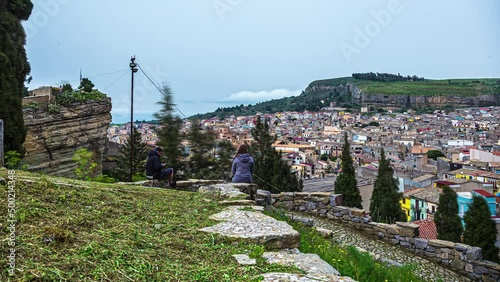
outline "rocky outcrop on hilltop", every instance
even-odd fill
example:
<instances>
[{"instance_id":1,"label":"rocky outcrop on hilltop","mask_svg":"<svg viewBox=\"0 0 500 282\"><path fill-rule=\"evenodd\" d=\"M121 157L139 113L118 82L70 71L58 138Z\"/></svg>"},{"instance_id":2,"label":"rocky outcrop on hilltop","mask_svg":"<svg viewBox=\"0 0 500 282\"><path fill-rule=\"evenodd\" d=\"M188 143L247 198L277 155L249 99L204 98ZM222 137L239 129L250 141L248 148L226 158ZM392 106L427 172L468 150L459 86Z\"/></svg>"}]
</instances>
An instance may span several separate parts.
<instances>
[{"instance_id":1,"label":"rocky outcrop on hilltop","mask_svg":"<svg viewBox=\"0 0 500 282\"><path fill-rule=\"evenodd\" d=\"M71 160L75 152L81 148L85 148L93 152L94 160L98 165L97 174L102 172L102 160L107 141L107 130L111 121L111 99L107 98L100 101L88 101L81 103L75 103L68 106L57 106L60 108L48 110L42 107L36 110L30 109L24 109L24 122L27 129L27 136L24 145L27 154L23 160L29 166L29 170L41 172L52 175L72 177L77 164Z\"/></svg>"},{"instance_id":2,"label":"rocky outcrop on hilltop","mask_svg":"<svg viewBox=\"0 0 500 282\"><path fill-rule=\"evenodd\" d=\"M363 91L354 83L345 83L336 85L320 84L310 86L304 91L308 94L325 93L331 93L335 99L341 103L345 102L351 104L356 104L362 106L371 106L375 108L385 108L389 107L396 108L439 108L447 106L450 107L468 107L489 106L500 105L500 94L494 95L481 95L471 96L455 95L447 93L440 95L426 95L424 90L421 95L387 95Z\"/></svg>"}]
</instances>

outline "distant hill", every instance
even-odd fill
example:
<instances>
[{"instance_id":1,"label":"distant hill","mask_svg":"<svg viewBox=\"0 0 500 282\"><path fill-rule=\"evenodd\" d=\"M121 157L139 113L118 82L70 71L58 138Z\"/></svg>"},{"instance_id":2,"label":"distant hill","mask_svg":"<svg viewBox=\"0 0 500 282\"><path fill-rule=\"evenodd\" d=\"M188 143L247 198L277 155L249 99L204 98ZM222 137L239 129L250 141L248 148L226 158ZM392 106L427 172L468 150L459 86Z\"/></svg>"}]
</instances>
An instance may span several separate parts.
<instances>
[{"instance_id":1,"label":"distant hill","mask_svg":"<svg viewBox=\"0 0 500 282\"><path fill-rule=\"evenodd\" d=\"M365 74L353 74L354 77L345 77L312 81L299 96L272 100L251 105L242 105L231 107L219 108L214 112L195 115L190 118L203 119L217 116L221 118L233 115L253 115L257 113L272 113L284 111L318 111L325 107L332 105L354 109L359 109L364 106L368 107L374 110L381 109L415 109L419 111L429 111L437 109L448 109L460 107L484 106L500 106L500 78L447 79L437 80L426 79L415 76L405 76L386 74L363 73Z\"/></svg>"}]
</instances>

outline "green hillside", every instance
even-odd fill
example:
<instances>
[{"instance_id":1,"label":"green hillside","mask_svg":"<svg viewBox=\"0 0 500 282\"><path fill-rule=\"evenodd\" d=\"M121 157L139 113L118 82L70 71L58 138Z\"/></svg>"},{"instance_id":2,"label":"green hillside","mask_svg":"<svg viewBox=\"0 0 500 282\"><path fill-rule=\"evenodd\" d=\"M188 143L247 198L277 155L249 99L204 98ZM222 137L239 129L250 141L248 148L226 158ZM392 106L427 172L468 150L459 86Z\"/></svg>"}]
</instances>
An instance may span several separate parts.
<instances>
[{"instance_id":1,"label":"green hillside","mask_svg":"<svg viewBox=\"0 0 500 282\"><path fill-rule=\"evenodd\" d=\"M241 105L230 107L219 108L214 112L196 115L190 118L202 119L214 117L223 118L232 115L238 116L243 115L254 115L258 113L272 113L284 111L318 111L323 107L328 106L331 102L335 102L340 106L351 108L360 106L351 103L350 94L333 89L350 84L357 86L364 93L386 95L409 96L436 96L451 95L461 97L474 97L480 95L495 95L500 102L500 78L482 79L483 78L464 79L450 79L434 80L419 78L421 80L395 81L379 81L367 79L358 79L351 77L339 77L341 78L325 79L311 82L307 88L298 97L288 97L280 99L276 99L251 105Z\"/></svg>"},{"instance_id":2,"label":"green hillside","mask_svg":"<svg viewBox=\"0 0 500 282\"><path fill-rule=\"evenodd\" d=\"M15 276L9 276L6 259L12 247L4 240L0 247L2 269L0 273L0 281L68 281L250 281L252 277L262 273L277 271L297 273L296 268L265 264L262 260L255 266L239 266L231 255L248 253L261 251L262 246L245 243L231 242L222 237L198 231L198 229L216 224L209 216L221 211L225 207L218 204L219 199L210 199L204 194L162 189L148 189L144 187L115 184L105 184L42 176L16 170L15 199ZM4 239L10 234L7 209L8 185L0 185L1 194L0 205L5 209L2 213L0 226ZM0 167L0 178L8 179L8 171Z\"/></svg>"}]
</instances>

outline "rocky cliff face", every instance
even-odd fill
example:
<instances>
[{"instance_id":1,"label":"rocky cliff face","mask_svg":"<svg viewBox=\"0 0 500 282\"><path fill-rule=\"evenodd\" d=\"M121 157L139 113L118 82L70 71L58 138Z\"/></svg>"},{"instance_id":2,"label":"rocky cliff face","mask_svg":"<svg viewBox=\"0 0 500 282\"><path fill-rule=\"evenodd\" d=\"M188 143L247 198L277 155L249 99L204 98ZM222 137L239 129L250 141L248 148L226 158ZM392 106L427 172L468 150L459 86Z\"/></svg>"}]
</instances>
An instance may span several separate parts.
<instances>
[{"instance_id":1,"label":"rocky cliff face","mask_svg":"<svg viewBox=\"0 0 500 282\"><path fill-rule=\"evenodd\" d=\"M42 172L52 175L69 177L74 176L74 171L76 167L76 163L71 160L75 152L81 148L86 148L94 153L94 160L98 165L97 173L100 174L102 170L102 158L107 142L107 130L111 121L111 98L100 101L90 101L83 103L74 104L68 107L59 106L58 113L51 114L42 107L37 111L26 109L24 111L24 121L28 131L24 146L26 150L26 157L22 160L28 164L30 170Z\"/></svg>"},{"instance_id":2,"label":"rocky cliff face","mask_svg":"<svg viewBox=\"0 0 500 282\"><path fill-rule=\"evenodd\" d=\"M500 99L499 95L482 95L467 97L449 94L427 96L393 95L386 95L374 93L366 93L356 85L351 83L347 83L334 86L330 85L317 85L306 88L306 93L314 93L329 92L334 94L334 96L345 102L349 102L363 106L372 106L375 108L382 108L386 107L397 108L439 108L444 106L459 107L487 106L496 105L500 105Z\"/></svg>"}]
</instances>

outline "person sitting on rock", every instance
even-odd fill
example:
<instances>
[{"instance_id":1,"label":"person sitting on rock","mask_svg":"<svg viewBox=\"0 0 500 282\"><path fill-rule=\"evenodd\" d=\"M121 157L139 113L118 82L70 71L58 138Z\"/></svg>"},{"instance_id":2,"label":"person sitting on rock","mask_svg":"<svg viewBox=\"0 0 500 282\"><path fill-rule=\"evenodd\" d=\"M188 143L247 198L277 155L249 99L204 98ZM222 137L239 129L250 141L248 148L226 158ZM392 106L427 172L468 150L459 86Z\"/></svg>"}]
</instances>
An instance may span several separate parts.
<instances>
[{"instance_id":1,"label":"person sitting on rock","mask_svg":"<svg viewBox=\"0 0 500 282\"><path fill-rule=\"evenodd\" d=\"M169 187L175 187L176 183L173 179L174 172L172 168L165 168L166 165L161 163L161 160L160 160L163 150L161 147L157 147L149 152L148 153L148 159L146 163L146 178L153 180L153 179L160 180L166 180Z\"/></svg>"}]
</instances>

